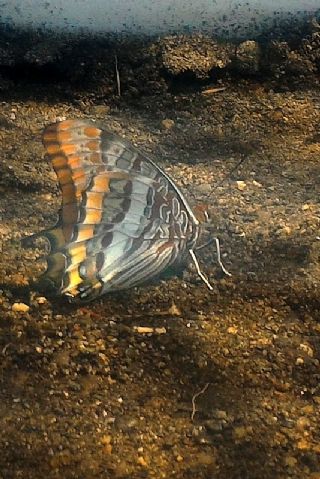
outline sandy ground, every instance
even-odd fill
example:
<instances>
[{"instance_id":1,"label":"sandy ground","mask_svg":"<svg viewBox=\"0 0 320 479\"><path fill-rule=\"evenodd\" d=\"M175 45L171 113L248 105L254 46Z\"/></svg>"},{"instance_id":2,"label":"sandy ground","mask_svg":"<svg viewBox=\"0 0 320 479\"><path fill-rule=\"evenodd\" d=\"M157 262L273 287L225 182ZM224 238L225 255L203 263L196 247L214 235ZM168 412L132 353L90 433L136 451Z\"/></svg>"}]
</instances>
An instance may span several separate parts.
<instances>
[{"instance_id":1,"label":"sandy ground","mask_svg":"<svg viewBox=\"0 0 320 479\"><path fill-rule=\"evenodd\" d=\"M78 90L74 92L54 80L47 82L15 78L5 85L0 106L0 213L1 217L0 300L0 426L0 478L144 478L251 479L320 478L320 352L319 289L320 275L319 206L320 100L318 80L304 81L224 79L218 84L226 90L203 94L201 87L140 93L132 89L121 96ZM184 276L100 299L84 307L71 305L36 289L36 280L44 266L37 258L44 253L45 244L23 249L19 239L54 224L60 200L55 176L45 157L40 137L45 124L64 118L96 118L149 153L167 170L193 202L209 202L226 265L233 277L225 277L217 264L214 248L204 249L199 260L215 287L210 293L192 270ZM27 311L14 311L20 301L30 307ZM230 175L230 171L242 157L246 161Z\"/></svg>"}]
</instances>

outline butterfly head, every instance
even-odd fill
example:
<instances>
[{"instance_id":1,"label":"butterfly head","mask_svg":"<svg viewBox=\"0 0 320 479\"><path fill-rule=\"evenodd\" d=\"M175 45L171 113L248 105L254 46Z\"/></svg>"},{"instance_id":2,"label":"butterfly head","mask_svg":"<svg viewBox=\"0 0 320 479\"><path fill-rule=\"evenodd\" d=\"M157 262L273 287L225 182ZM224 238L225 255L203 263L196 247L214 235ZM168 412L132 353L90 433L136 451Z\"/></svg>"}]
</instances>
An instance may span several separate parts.
<instances>
[{"instance_id":1,"label":"butterfly head","mask_svg":"<svg viewBox=\"0 0 320 479\"><path fill-rule=\"evenodd\" d=\"M193 210L195 215L201 226L205 228L209 228L212 227L212 217L211 217L208 204L200 203L195 206Z\"/></svg>"}]
</instances>

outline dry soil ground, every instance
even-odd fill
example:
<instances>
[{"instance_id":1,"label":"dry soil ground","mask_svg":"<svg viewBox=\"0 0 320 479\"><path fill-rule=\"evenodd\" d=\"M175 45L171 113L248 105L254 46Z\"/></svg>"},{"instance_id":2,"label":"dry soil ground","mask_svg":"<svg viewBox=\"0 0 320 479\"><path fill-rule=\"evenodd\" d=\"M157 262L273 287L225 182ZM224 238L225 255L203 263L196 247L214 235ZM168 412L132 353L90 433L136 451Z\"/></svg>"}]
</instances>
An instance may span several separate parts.
<instances>
[{"instance_id":1,"label":"dry soil ground","mask_svg":"<svg viewBox=\"0 0 320 479\"><path fill-rule=\"evenodd\" d=\"M62 85L14 79L6 83L0 108L1 175L0 180L1 247L0 270L0 427L0 478L144 478L251 479L320 478L320 317L319 313L320 253L319 157L320 149L320 94L317 79L295 83L266 80L223 80L224 91L203 94L201 89L123 94L119 99L114 95L65 92ZM35 260L43 253L43 247L21 248L20 238L54 224L60 201L55 175L44 156L40 133L45 125L65 116L102 119L108 127L145 149L182 186L193 203L203 201L214 186L209 200L226 267L232 272L232 277L224 277L216 263L215 249L208 248L201 253L201 264L215 286L209 292L192 270L186 276L103 298L81 308L37 291L34 282L44 265ZM22 302L30 307L27 312L15 311L14 303ZM246 161L230 175L230 171L242 157Z\"/></svg>"}]
</instances>

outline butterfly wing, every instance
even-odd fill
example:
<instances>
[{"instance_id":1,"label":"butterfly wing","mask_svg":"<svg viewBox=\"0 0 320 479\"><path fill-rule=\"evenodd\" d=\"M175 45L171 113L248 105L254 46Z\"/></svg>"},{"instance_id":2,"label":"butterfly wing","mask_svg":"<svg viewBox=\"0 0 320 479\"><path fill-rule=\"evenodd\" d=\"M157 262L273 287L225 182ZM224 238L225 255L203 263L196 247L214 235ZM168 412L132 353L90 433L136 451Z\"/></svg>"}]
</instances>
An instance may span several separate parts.
<instances>
[{"instance_id":1,"label":"butterfly wing","mask_svg":"<svg viewBox=\"0 0 320 479\"><path fill-rule=\"evenodd\" d=\"M50 280L62 293L87 299L112 291L130 288L147 281L181 260L186 250L195 243L198 236L198 223L185 199L169 177L150 160L129 143L116 135L96 126L93 122L82 120L67 120L47 127L43 135L43 141L57 175L62 194L62 206L57 226L43 233L50 241L51 249L44 278Z\"/></svg>"}]
</instances>

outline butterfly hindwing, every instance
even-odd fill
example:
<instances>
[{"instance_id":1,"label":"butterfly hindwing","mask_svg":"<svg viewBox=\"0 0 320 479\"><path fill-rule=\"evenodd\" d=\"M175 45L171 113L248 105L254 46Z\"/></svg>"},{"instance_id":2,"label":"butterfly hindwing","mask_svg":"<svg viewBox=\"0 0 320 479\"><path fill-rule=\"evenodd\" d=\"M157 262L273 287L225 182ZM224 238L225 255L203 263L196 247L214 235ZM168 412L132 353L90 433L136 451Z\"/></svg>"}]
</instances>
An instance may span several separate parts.
<instances>
[{"instance_id":1,"label":"butterfly hindwing","mask_svg":"<svg viewBox=\"0 0 320 479\"><path fill-rule=\"evenodd\" d=\"M55 227L44 233L50 241L51 249L48 259L48 267L44 276L52 281L62 293L86 299L111 291L130 288L156 276L173 263L182 255L188 244L196 241L198 234L198 225L188 205L171 180L150 160L129 143L116 135L96 126L93 122L82 120L68 120L49 126L43 134L43 142L57 175L62 194L62 206L59 221Z\"/></svg>"}]
</instances>

